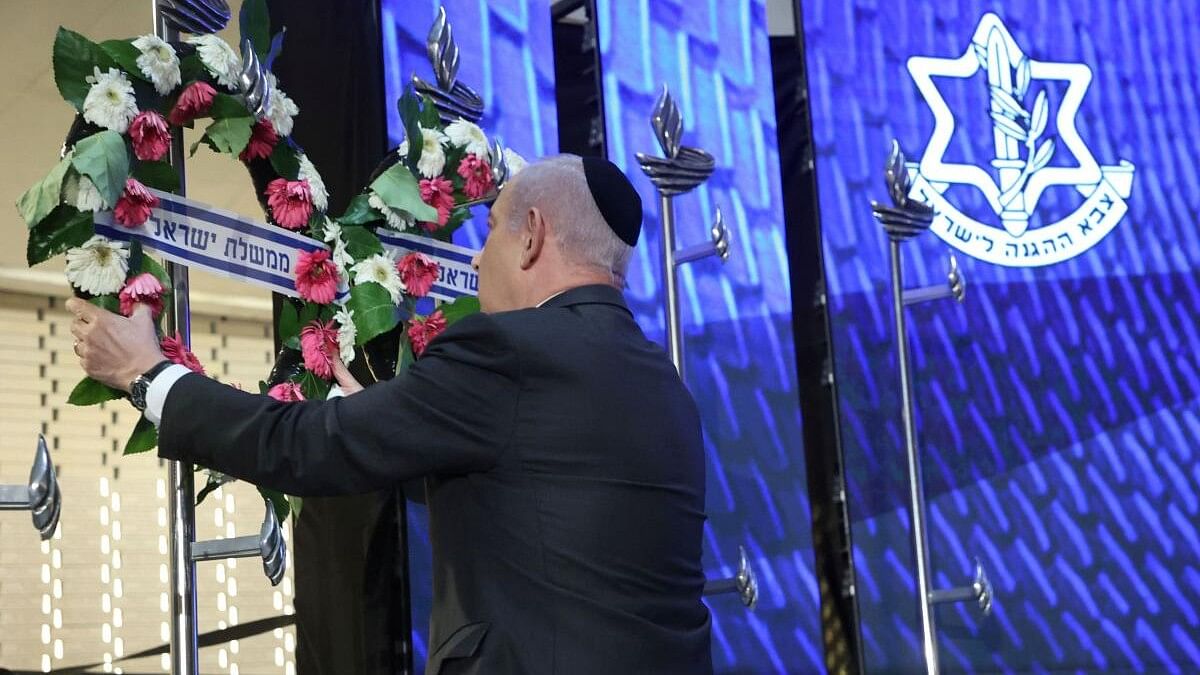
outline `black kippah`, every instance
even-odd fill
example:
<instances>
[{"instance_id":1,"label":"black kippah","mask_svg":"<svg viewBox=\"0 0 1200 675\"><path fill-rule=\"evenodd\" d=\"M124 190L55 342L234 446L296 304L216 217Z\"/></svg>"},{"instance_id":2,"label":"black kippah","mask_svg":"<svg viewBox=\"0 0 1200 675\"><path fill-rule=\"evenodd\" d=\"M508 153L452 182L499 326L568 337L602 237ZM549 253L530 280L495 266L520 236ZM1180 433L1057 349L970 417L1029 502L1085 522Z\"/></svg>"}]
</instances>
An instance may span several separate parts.
<instances>
[{"instance_id":1,"label":"black kippah","mask_svg":"<svg viewBox=\"0 0 1200 675\"><path fill-rule=\"evenodd\" d=\"M606 222L619 238L631 247L636 245L640 233L642 218L642 206L640 197L628 179L616 165L605 159L596 157L582 157L585 178L594 201Z\"/></svg>"}]
</instances>

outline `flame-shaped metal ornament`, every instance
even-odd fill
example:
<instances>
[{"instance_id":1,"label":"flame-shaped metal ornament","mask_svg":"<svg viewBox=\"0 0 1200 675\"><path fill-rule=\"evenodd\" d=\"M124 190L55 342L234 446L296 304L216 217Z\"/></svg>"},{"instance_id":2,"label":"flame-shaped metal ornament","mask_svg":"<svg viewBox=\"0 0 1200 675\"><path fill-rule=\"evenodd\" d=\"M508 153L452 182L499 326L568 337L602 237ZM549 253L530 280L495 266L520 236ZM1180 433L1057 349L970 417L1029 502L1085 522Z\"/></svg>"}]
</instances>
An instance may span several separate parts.
<instances>
[{"instance_id":1,"label":"flame-shaped metal ornament","mask_svg":"<svg viewBox=\"0 0 1200 675\"><path fill-rule=\"evenodd\" d=\"M709 596L728 594L737 594L743 605L752 611L756 608L759 593L756 576L750 564L744 547L739 545L739 556L738 569L733 577L706 582L702 595Z\"/></svg>"},{"instance_id":2,"label":"flame-shaped metal ornament","mask_svg":"<svg viewBox=\"0 0 1200 675\"><path fill-rule=\"evenodd\" d=\"M241 44L242 60L242 68L239 75L239 87L247 109L256 117L260 118L269 114L270 110L271 86L271 80L265 67L259 58L249 39L243 39Z\"/></svg>"},{"instance_id":3,"label":"flame-shaped metal ornament","mask_svg":"<svg viewBox=\"0 0 1200 675\"><path fill-rule=\"evenodd\" d=\"M688 192L707 180L715 168L715 161L711 154L703 150L682 145L683 122L679 109L665 84L653 110L650 123L665 157L656 157L640 152L636 156L642 169L663 195L672 196Z\"/></svg>"},{"instance_id":4,"label":"flame-shaped metal ornament","mask_svg":"<svg viewBox=\"0 0 1200 675\"><path fill-rule=\"evenodd\" d=\"M259 534L232 538L193 542L190 548L190 558L194 561L222 560L231 558L258 557L262 559L264 572L273 586L280 583L286 570L286 542L283 538L280 524L270 501L266 501L266 511Z\"/></svg>"},{"instance_id":5,"label":"flame-shaped metal ornament","mask_svg":"<svg viewBox=\"0 0 1200 675\"><path fill-rule=\"evenodd\" d=\"M674 264L678 266L716 255L723 263L728 261L730 253L730 246L731 234L725 222L721 209L717 206L713 225L710 231L711 241L698 244L685 248L676 252L674 258Z\"/></svg>"},{"instance_id":6,"label":"flame-shaped metal ornament","mask_svg":"<svg viewBox=\"0 0 1200 675\"><path fill-rule=\"evenodd\" d=\"M893 205L887 206L872 200L873 213L893 241L904 241L920 234L929 228L936 213L930 205L910 197L911 186L904 155L897 141L893 140L885 170L886 186Z\"/></svg>"},{"instance_id":7,"label":"flame-shaped metal ornament","mask_svg":"<svg viewBox=\"0 0 1200 675\"><path fill-rule=\"evenodd\" d=\"M275 510L271 502L266 501L266 511L259 535L259 553L262 559L263 569L272 586L277 585L281 582L286 571L287 553L287 548Z\"/></svg>"},{"instance_id":8,"label":"flame-shaped metal ornament","mask_svg":"<svg viewBox=\"0 0 1200 675\"><path fill-rule=\"evenodd\" d=\"M27 483L15 485L0 485L0 510L31 510L33 525L43 540L49 539L55 531L61 512L61 496L55 470L44 437L39 435L33 463Z\"/></svg>"},{"instance_id":9,"label":"flame-shaped metal ornament","mask_svg":"<svg viewBox=\"0 0 1200 675\"><path fill-rule=\"evenodd\" d=\"M435 83L428 83L415 74L411 77L413 85L418 94L429 97L433 102L443 123L449 123L459 118L476 123L482 118L484 107L483 99L473 90L457 79L460 53L444 8L440 7L427 38L427 53L435 74Z\"/></svg>"},{"instance_id":10,"label":"flame-shaped metal ornament","mask_svg":"<svg viewBox=\"0 0 1200 675\"><path fill-rule=\"evenodd\" d=\"M178 32L199 35L216 33L227 27L232 15L226 0L158 0L158 9L168 26Z\"/></svg>"}]
</instances>

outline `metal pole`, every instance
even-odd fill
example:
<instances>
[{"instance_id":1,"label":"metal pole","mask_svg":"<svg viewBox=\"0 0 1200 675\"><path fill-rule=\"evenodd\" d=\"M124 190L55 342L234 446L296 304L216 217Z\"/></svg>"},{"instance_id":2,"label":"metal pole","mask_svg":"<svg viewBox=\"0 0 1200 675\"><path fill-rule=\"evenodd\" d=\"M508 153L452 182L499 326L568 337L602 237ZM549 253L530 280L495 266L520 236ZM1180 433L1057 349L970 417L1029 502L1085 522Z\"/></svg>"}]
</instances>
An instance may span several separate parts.
<instances>
[{"instance_id":1,"label":"metal pole","mask_svg":"<svg viewBox=\"0 0 1200 675\"><path fill-rule=\"evenodd\" d=\"M675 221L672 196L665 195L660 190L660 216L662 227L662 281L665 297L665 321L667 333L668 353L682 380L684 377L683 341L676 272L675 249Z\"/></svg>"},{"instance_id":2,"label":"metal pole","mask_svg":"<svg viewBox=\"0 0 1200 675\"><path fill-rule=\"evenodd\" d=\"M930 602L930 587L921 468L917 449L914 410L911 392L903 288L900 247L901 243L893 239L889 239L894 317L902 399L902 415L910 488L910 508L916 565L921 625L922 645L927 673L933 675L939 672L937 647L933 614Z\"/></svg>"},{"instance_id":3,"label":"metal pole","mask_svg":"<svg viewBox=\"0 0 1200 675\"><path fill-rule=\"evenodd\" d=\"M171 560L170 573L172 630L171 635L171 672L175 675L194 675L198 673L197 617L195 564L190 555L191 544L195 539L193 466L175 461L168 461L168 492L170 522L169 543ZM166 331L178 334L185 345L190 345L190 317L188 269L181 265L169 262L166 267L173 289ZM182 129L174 129L169 160L179 176L179 195L185 194L186 179L184 167L185 150ZM152 0L155 35L166 41L178 40L178 33L168 26L162 15L158 0Z\"/></svg>"}]
</instances>

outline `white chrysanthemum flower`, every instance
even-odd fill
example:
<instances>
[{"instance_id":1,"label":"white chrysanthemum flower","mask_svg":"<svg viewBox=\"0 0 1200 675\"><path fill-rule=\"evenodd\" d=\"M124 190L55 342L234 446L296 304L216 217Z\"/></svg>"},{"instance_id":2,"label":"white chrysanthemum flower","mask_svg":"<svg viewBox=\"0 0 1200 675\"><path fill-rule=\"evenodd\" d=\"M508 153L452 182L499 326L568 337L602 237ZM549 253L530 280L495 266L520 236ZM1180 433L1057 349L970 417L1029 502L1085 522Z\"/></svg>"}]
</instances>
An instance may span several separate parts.
<instances>
[{"instance_id":1,"label":"white chrysanthemum flower","mask_svg":"<svg viewBox=\"0 0 1200 675\"><path fill-rule=\"evenodd\" d=\"M347 270L355 264L353 257L348 253L347 246L342 236L342 230L341 225L332 219L326 218L325 226L323 232L323 240L332 245L331 258L338 270L340 278L348 279Z\"/></svg>"},{"instance_id":2,"label":"white chrysanthemum flower","mask_svg":"<svg viewBox=\"0 0 1200 675\"><path fill-rule=\"evenodd\" d=\"M270 97L268 117L272 124L277 134L281 137L289 136L293 128L293 117L299 113L298 105L280 89L275 74L266 73L270 86Z\"/></svg>"},{"instance_id":3,"label":"white chrysanthemum flower","mask_svg":"<svg viewBox=\"0 0 1200 675\"><path fill-rule=\"evenodd\" d=\"M354 348L357 335L356 327L353 321L353 310L341 305L332 319L338 324L338 340L341 359L346 365L353 361L355 354Z\"/></svg>"},{"instance_id":4,"label":"white chrysanthemum flower","mask_svg":"<svg viewBox=\"0 0 1200 675\"><path fill-rule=\"evenodd\" d=\"M508 176L510 177L518 173L528 165L527 161L519 154L510 148L505 148L504 153L504 159L508 169Z\"/></svg>"},{"instance_id":5,"label":"white chrysanthemum flower","mask_svg":"<svg viewBox=\"0 0 1200 675\"><path fill-rule=\"evenodd\" d=\"M489 149L489 142L483 130L477 125L461 118L450 123L445 129L445 134L454 145L465 149L467 153L474 154L482 158L488 157Z\"/></svg>"},{"instance_id":6,"label":"white chrysanthemum flower","mask_svg":"<svg viewBox=\"0 0 1200 675\"><path fill-rule=\"evenodd\" d=\"M408 230L414 223L410 215L403 211L389 207L373 190L369 195L368 200L368 204L373 208L381 212L385 219L389 229L400 231Z\"/></svg>"},{"instance_id":7,"label":"white chrysanthemum flower","mask_svg":"<svg viewBox=\"0 0 1200 675\"><path fill-rule=\"evenodd\" d=\"M74 205L80 211L88 211L97 212L112 208L105 201L95 184L85 175L80 175L74 182L75 192Z\"/></svg>"},{"instance_id":8,"label":"white chrysanthemum flower","mask_svg":"<svg viewBox=\"0 0 1200 675\"><path fill-rule=\"evenodd\" d=\"M352 269L355 285L370 282L378 283L388 291L394 303L399 304L401 294L406 289L399 275L393 253L389 251L382 254L374 255L354 265Z\"/></svg>"},{"instance_id":9,"label":"white chrysanthemum flower","mask_svg":"<svg viewBox=\"0 0 1200 675\"><path fill-rule=\"evenodd\" d=\"M113 241L99 235L95 235L80 247L68 250L66 254L66 276L71 284L82 291L94 295L103 295L120 291L124 284L128 270L128 260L129 252L123 243Z\"/></svg>"},{"instance_id":10,"label":"white chrysanthemum flower","mask_svg":"<svg viewBox=\"0 0 1200 675\"><path fill-rule=\"evenodd\" d=\"M83 104L83 115L85 120L102 127L124 134L128 129L129 125L138 112L133 86L124 73L114 67L103 74L98 67L94 67L94 74L85 79L91 85Z\"/></svg>"},{"instance_id":11,"label":"white chrysanthemum flower","mask_svg":"<svg viewBox=\"0 0 1200 675\"><path fill-rule=\"evenodd\" d=\"M409 144L407 138L398 146L397 153L402 159L408 155L409 149Z\"/></svg>"},{"instance_id":12,"label":"white chrysanthemum flower","mask_svg":"<svg viewBox=\"0 0 1200 675\"><path fill-rule=\"evenodd\" d=\"M300 154L299 159L299 168L298 179L307 181L310 189L313 204L318 211L325 212L328 206L328 193L322 178L315 167L305 154Z\"/></svg>"},{"instance_id":13,"label":"white chrysanthemum flower","mask_svg":"<svg viewBox=\"0 0 1200 675\"><path fill-rule=\"evenodd\" d=\"M188 37L186 42L196 46L200 61L221 86L234 90L239 84L239 80L241 65L240 57L224 40L214 34Z\"/></svg>"},{"instance_id":14,"label":"white chrysanthemum flower","mask_svg":"<svg viewBox=\"0 0 1200 675\"><path fill-rule=\"evenodd\" d=\"M181 84L180 64L175 51L171 45L154 35L144 35L134 40L132 44L142 53L136 60L136 64L143 75L150 79L156 90L160 95L165 95Z\"/></svg>"},{"instance_id":15,"label":"white chrysanthemum flower","mask_svg":"<svg viewBox=\"0 0 1200 675\"><path fill-rule=\"evenodd\" d=\"M417 163L417 170L426 178L433 178L441 175L445 167L446 159L442 145L448 140L442 132L435 129L428 129L420 127L422 138L422 150L420 158Z\"/></svg>"}]
</instances>

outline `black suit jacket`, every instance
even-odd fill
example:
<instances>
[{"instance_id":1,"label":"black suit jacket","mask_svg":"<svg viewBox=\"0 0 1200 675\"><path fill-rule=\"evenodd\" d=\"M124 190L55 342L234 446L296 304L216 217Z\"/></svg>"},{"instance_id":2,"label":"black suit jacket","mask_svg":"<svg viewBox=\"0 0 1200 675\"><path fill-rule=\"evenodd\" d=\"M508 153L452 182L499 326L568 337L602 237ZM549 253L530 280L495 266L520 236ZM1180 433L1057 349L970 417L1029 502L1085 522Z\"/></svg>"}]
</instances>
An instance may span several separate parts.
<instances>
[{"instance_id":1,"label":"black suit jacket","mask_svg":"<svg viewBox=\"0 0 1200 675\"><path fill-rule=\"evenodd\" d=\"M160 456L195 463L298 496L371 492L413 477L426 476L434 570L428 673L690 674L711 672L709 612L700 599L704 578L700 565L705 481L701 428L695 404L661 349L644 337L616 288L586 285L569 291L537 308L465 318L446 330L405 373L349 397L325 402L281 403L192 374L179 380L168 394L160 430Z\"/></svg>"}]
</instances>

